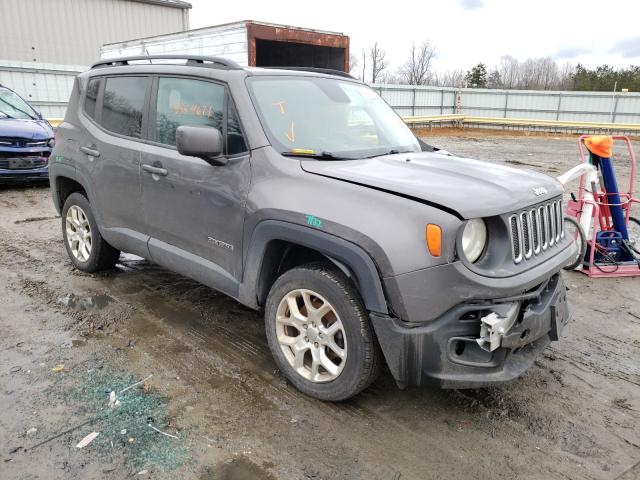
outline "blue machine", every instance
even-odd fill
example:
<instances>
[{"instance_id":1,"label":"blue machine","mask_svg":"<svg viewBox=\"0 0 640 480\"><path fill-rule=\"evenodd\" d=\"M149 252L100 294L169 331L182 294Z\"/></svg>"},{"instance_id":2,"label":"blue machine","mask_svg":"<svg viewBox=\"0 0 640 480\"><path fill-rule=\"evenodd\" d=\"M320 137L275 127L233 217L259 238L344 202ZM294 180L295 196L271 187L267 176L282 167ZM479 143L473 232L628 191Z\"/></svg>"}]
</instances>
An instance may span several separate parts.
<instances>
[{"instance_id":1,"label":"blue machine","mask_svg":"<svg viewBox=\"0 0 640 480\"><path fill-rule=\"evenodd\" d=\"M611 157L599 156L591 151L591 159L601 173L604 190L612 221L613 230L603 231L596 232L596 242L601 248L596 253L596 261L606 260L613 260L617 262L634 261L635 259L629 248L625 248L625 242L629 239L624 212Z\"/></svg>"}]
</instances>

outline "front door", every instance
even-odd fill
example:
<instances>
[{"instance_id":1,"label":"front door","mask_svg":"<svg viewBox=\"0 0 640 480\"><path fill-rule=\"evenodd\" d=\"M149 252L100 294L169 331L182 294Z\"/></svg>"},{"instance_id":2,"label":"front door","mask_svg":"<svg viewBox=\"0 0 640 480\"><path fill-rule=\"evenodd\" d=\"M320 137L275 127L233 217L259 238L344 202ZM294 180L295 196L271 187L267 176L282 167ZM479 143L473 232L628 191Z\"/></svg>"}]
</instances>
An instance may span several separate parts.
<instances>
[{"instance_id":1,"label":"front door","mask_svg":"<svg viewBox=\"0 0 640 480\"><path fill-rule=\"evenodd\" d=\"M154 80L149 136L153 142L145 147L141 160L141 176L144 215L150 237L149 249L155 261L233 295L241 276L242 236L246 198L250 182L249 154L240 130L236 113L225 86L214 82L178 77L161 77ZM230 159L225 166L215 166L202 159L180 155L175 146L176 128L181 125L198 125L218 128L226 139L225 154Z\"/></svg>"}]
</instances>

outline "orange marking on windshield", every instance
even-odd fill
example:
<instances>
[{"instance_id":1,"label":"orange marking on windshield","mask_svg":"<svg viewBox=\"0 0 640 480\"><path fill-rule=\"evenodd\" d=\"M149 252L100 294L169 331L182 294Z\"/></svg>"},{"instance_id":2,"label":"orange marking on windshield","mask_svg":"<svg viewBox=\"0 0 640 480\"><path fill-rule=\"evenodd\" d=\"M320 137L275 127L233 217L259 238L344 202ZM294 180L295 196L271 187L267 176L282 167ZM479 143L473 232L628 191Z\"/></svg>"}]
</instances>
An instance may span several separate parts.
<instances>
[{"instance_id":1,"label":"orange marking on windshield","mask_svg":"<svg viewBox=\"0 0 640 480\"><path fill-rule=\"evenodd\" d=\"M282 100L277 102L272 102L272 105L278 107L281 114L284 115L285 115L285 102L286 101Z\"/></svg>"},{"instance_id":2,"label":"orange marking on windshield","mask_svg":"<svg viewBox=\"0 0 640 480\"><path fill-rule=\"evenodd\" d=\"M290 127L290 132L285 132L285 136L289 139L290 142L295 143L295 130L294 123L292 120Z\"/></svg>"}]
</instances>

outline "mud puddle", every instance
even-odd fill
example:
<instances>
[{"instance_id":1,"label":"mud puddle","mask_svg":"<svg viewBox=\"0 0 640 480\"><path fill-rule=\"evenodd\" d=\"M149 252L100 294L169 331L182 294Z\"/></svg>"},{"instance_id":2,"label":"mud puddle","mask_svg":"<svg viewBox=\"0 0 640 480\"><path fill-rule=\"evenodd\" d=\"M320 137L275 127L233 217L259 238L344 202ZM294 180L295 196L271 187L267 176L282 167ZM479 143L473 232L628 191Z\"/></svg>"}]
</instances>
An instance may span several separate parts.
<instances>
[{"instance_id":1,"label":"mud puddle","mask_svg":"<svg viewBox=\"0 0 640 480\"><path fill-rule=\"evenodd\" d=\"M275 477L253 462L244 456L240 456L222 464L218 467L207 471L199 480L276 480Z\"/></svg>"}]
</instances>

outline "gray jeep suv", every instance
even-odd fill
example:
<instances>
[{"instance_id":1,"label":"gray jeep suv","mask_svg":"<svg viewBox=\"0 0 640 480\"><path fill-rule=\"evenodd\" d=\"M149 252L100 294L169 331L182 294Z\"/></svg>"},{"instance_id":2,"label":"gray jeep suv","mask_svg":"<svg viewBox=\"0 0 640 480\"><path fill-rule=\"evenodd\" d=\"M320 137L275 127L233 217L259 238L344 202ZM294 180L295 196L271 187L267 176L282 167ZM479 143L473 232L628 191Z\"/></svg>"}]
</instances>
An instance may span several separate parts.
<instances>
[{"instance_id":1,"label":"gray jeep suv","mask_svg":"<svg viewBox=\"0 0 640 480\"><path fill-rule=\"evenodd\" d=\"M400 387L430 383L447 388L476 387L513 379L525 371L551 340L556 340L569 315L560 269L576 254L574 244L564 232L560 184L548 176L452 156L420 142L389 106L371 88L341 72L312 69L243 68L230 61L218 58L149 56L102 61L77 77L64 122L59 127L49 173L54 203L61 215L64 244L74 266L87 273L113 267L122 251L131 252L227 294L247 306L264 311L268 343L280 371L301 391L323 400L343 400L356 394L373 382L383 359Z\"/></svg>"}]
</instances>

